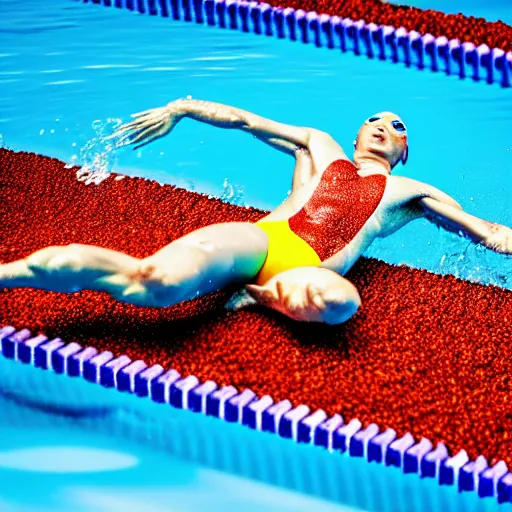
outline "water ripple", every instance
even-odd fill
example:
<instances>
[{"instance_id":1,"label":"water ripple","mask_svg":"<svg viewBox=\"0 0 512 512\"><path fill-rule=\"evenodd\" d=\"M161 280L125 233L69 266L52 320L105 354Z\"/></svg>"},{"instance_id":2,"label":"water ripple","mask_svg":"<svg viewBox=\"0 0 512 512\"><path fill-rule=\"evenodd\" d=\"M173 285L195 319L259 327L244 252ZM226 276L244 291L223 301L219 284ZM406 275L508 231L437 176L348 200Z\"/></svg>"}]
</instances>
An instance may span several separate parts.
<instances>
[{"instance_id":1,"label":"water ripple","mask_svg":"<svg viewBox=\"0 0 512 512\"><path fill-rule=\"evenodd\" d=\"M90 65L82 66L81 69L117 69L132 68L136 68L140 67L140 64L97 64L95 65Z\"/></svg>"},{"instance_id":2,"label":"water ripple","mask_svg":"<svg viewBox=\"0 0 512 512\"><path fill-rule=\"evenodd\" d=\"M181 67L163 66L160 66L156 67L152 67L144 68L140 71L151 71L149 72L158 71L177 71L186 69Z\"/></svg>"},{"instance_id":3,"label":"water ripple","mask_svg":"<svg viewBox=\"0 0 512 512\"><path fill-rule=\"evenodd\" d=\"M201 70L210 71L232 71L236 69L237 68L231 67L227 67L214 66L210 67L204 67L200 68Z\"/></svg>"},{"instance_id":4,"label":"water ripple","mask_svg":"<svg viewBox=\"0 0 512 512\"><path fill-rule=\"evenodd\" d=\"M187 60L190 61L225 61L240 60L244 58L244 56L205 56L203 57L197 57L189 59Z\"/></svg>"},{"instance_id":5,"label":"water ripple","mask_svg":"<svg viewBox=\"0 0 512 512\"><path fill-rule=\"evenodd\" d=\"M87 81L85 80L63 80L61 81L57 81L44 83L43 85L65 85L70 84L83 83Z\"/></svg>"},{"instance_id":6,"label":"water ripple","mask_svg":"<svg viewBox=\"0 0 512 512\"><path fill-rule=\"evenodd\" d=\"M70 24L68 25L57 25L48 27L46 26L37 27L19 28L20 29L15 28L11 28L5 29L7 28L0 29L0 33L15 34L23 35L34 34L58 30L76 28L79 26Z\"/></svg>"}]
</instances>

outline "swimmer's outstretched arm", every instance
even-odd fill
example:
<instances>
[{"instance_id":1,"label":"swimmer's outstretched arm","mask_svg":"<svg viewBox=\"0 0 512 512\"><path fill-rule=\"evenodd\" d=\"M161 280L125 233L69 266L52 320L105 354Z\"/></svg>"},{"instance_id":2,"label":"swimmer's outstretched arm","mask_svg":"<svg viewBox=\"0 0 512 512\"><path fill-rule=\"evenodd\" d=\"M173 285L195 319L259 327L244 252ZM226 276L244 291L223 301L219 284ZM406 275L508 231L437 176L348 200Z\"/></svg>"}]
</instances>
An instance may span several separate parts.
<instances>
[{"instance_id":1,"label":"swimmer's outstretched arm","mask_svg":"<svg viewBox=\"0 0 512 512\"><path fill-rule=\"evenodd\" d=\"M187 99L180 99L170 103L164 107L152 109L133 115L135 120L120 127L113 135L119 138L118 146L133 145L137 148L147 144L170 133L179 121L186 117L218 127L230 129L238 129L251 134L269 145L293 156L297 149L306 149L310 152L313 162L313 168L322 171L334 160L346 157L342 149L332 137L326 133L312 128L300 127L277 122L241 109L217 103L199 100Z\"/></svg>"},{"instance_id":2,"label":"swimmer's outstretched arm","mask_svg":"<svg viewBox=\"0 0 512 512\"><path fill-rule=\"evenodd\" d=\"M244 110L222 104L200 100L186 99L178 99L161 108L152 109L134 115L136 120L119 128L117 133L121 135L120 145L129 144L135 144L139 147L165 135L170 132L181 119L188 117L217 127L224 128L238 129L249 132L255 136L271 140L276 138L283 140L290 144L282 148L288 151L293 147L307 147L309 140L309 129L275 122Z\"/></svg>"},{"instance_id":3,"label":"swimmer's outstretched arm","mask_svg":"<svg viewBox=\"0 0 512 512\"><path fill-rule=\"evenodd\" d=\"M512 229L506 226L490 222L469 214L451 204L431 198L423 198L419 202L426 214L427 219L445 229L452 232L463 235L471 239L475 243L480 244L493 251L504 254L512 254Z\"/></svg>"}]
</instances>

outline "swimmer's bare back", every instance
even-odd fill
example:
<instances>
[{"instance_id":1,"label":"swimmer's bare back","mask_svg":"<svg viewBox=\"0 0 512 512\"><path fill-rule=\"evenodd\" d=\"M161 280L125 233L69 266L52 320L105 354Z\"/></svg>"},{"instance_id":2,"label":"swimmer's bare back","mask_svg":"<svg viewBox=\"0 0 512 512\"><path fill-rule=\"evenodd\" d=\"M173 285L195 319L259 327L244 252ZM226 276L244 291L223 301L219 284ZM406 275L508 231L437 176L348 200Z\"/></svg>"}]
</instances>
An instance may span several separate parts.
<instances>
[{"instance_id":1,"label":"swimmer's bare back","mask_svg":"<svg viewBox=\"0 0 512 512\"><path fill-rule=\"evenodd\" d=\"M353 165L332 136L319 130L282 124L236 108L209 102L188 99L174 101L165 106L133 115L136 120L123 126L114 134L120 145L142 146L168 134L181 119L187 117L219 127L239 129L249 133L272 147L296 157L291 196L264 220L268 222L293 220L307 215L307 210L326 183L332 187L334 167L353 167L354 177L359 184L377 180L382 182L381 194L372 211L351 236L319 264L293 268L275 275L262 284L253 284L267 257L270 241L265 231L251 223L229 223L207 226L173 242L148 258L140 260L116 251L78 244L45 248L22 260L0 265L0 287L31 287L70 293L83 289L104 291L118 300L144 307L164 307L221 289L235 283L243 284L255 300L296 320L336 324L344 322L356 312L361 302L357 289L343 276L376 237L388 236L412 220L426 218L453 232L459 232L497 252L512 254L511 229L469 215L451 198L437 189L407 178L391 176L391 170L400 160L407 161L402 138L392 132L398 118L388 114L370 118L359 131ZM346 188L340 187L340 197L348 193ZM368 204L360 206L368 214ZM364 197L365 185L359 191Z\"/></svg>"}]
</instances>

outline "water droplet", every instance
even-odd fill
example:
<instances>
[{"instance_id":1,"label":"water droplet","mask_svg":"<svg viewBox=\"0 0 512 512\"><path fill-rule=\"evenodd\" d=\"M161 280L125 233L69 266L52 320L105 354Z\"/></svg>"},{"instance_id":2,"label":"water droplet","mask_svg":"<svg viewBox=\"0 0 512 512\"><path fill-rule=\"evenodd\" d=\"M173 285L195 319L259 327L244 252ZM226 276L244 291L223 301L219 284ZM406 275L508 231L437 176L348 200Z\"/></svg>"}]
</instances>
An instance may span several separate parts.
<instances>
[{"instance_id":1,"label":"water droplet","mask_svg":"<svg viewBox=\"0 0 512 512\"><path fill-rule=\"evenodd\" d=\"M223 191L220 197L221 200L228 203L240 206L245 206L244 194L244 190L242 186L238 185L231 185L226 177L223 184Z\"/></svg>"},{"instance_id":2,"label":"water droplet","mask_svg":"<svg viewBox=\"0 0 512 512\"><path fill-rule=\"evenodd\" d=\"M117 161L115 147L115 142L111 136L116 127L120 124L121 120L109 118L104 123L100 120L96 120L91 124L96 133L96 137L91 138L81 149L79 162L74 162L82 165L77 172L77 179L83 182L87 185L92 184L99 184L109 176ZM72 146L76 146L75 142ZM75 156L72 160L76 160Z\"/></svg>"}]
</instances>

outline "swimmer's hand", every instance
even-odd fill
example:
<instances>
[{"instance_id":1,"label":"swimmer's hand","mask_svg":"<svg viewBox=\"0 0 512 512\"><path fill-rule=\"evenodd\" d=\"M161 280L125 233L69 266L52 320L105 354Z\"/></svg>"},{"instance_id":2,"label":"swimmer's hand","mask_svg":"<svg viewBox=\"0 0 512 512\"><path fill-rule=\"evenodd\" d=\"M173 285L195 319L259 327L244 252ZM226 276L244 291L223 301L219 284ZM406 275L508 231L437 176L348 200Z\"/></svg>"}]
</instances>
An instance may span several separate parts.
<instances>
[{"instance_id":1,"label":"swimmer's hand","mask_svg":"<svg viewBox=\"0 0 512 512\"><path fill-rule=\"evenodd\" d=\"M134 121L122 125L113 133L112 137L118 139L116 146L119 147L135 144L135 150L154 141L170 133L175 126L183 117L183 113L180 108L179 100L170 103L164 107L156 108L133 114Z\"/></svg>"},{"instance_id":2,"label":"swimmer's hand","mask_svg":"<svg viewBox=\"0 0 512 512\"><path fill-rule=\"evenodd\" d=\"M258 303L276 310L294 320L310 322L322 322L322 314L325 304L319 291L313 285L299 286L286 286L280 281L276 281L273 286L246 285L247 291Z\"/></svg>"},{"instance_id":3,"label":"swimmer's hand","mask_svg":"<svg viewBox=\"0 0 512 512\"><path fill-rule=\"evenodd\" d=\"M512 229L506 226L495 224L490 226L490 233L482 242L484 246L493 251L498 253L512 255Z\"/></svg>"},{"instance_id":4,"label":"swimmer's hand","mask_svg":"<svg viewBox=\"0 0 512 512\"><path fill-rule=\"evenodd\" d=\"M247 292L260 304L278 311L294 320L308 322L319 322L333 325L343 323L353 316L360 304L360 297L353 285L337 274L327 269L315 267L300 267L282 273L272 278L262 286L251 284L246 285Z\"/></svg>"}]
</instances>

